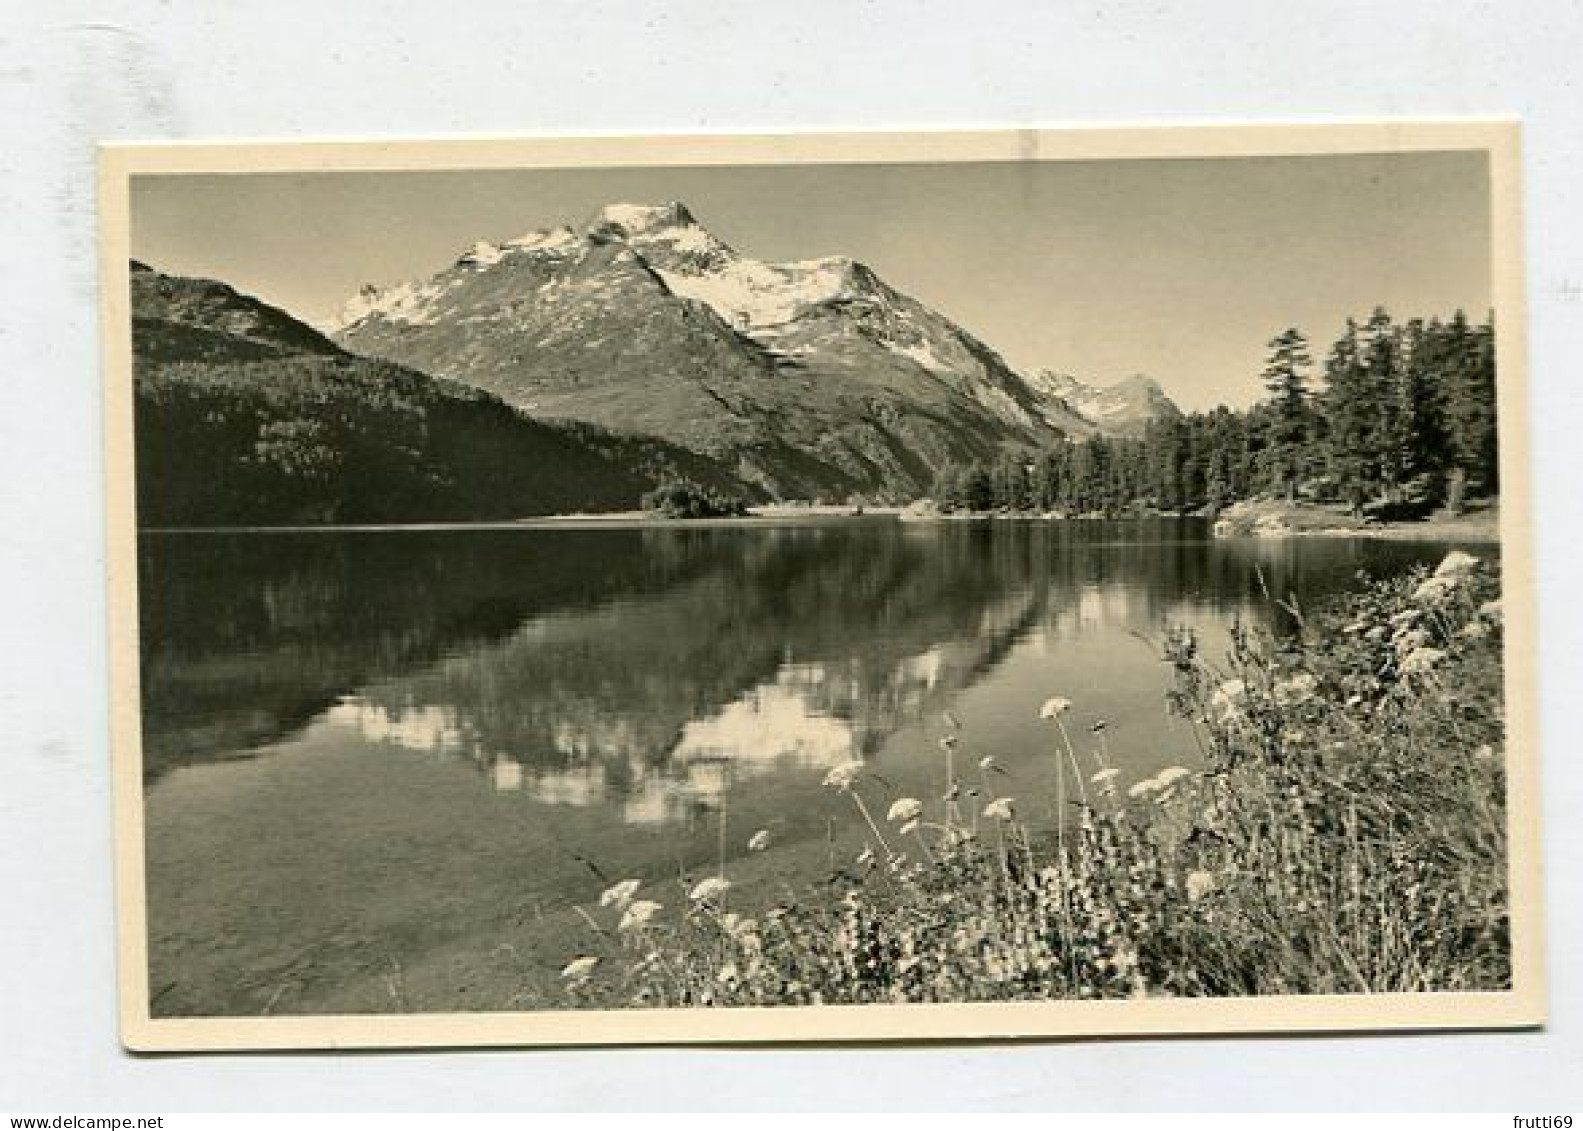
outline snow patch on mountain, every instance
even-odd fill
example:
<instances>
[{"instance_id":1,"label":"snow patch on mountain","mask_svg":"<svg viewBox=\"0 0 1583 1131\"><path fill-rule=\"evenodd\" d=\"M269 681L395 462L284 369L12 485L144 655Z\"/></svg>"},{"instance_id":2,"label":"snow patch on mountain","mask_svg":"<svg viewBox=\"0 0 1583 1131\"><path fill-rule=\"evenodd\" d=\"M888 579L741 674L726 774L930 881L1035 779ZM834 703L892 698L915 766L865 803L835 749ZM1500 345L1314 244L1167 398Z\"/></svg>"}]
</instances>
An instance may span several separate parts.
<instances>
[{"instance_id":1,"label":"snow patch on mountain","mask_svg":"<svg viewBox=\"0 0 1583 1131\"><path fill-rule=\"evenodd\" d=\"M452 284L437 279L414 281L387 288L366 285L343 307L338 320L338 328L346 328L376 314L391 322L416 326L433 324L438 300Z\"/></svg>"},{"instance_id":2,"label":"snow patch on mountain","mask_svg":"<svg viewBox=\"0 0 1583 1131\"><path fill-rule=\"evenodd\" d=\"M911 360L926 369L939 372L947 372L952 368L932 348L927 341L921 339L918 343L906 344L895 342L887 343L893 351Z\"/></svg>"},{"instance_id":3,"label":"snow patch on mountain","mask_svg":"<svg viewBox=\"0 0 1583 1131\"><path fill-rule=\"evenodd\" d=\"M504 256L504 250L500 247L489 242L480 240L458 259L458 265L478 267L489 267L500 261Z\"/></svg>"},{"instance_id":4,"label":"snow patch on mountain","mask_svg":"<svg viewBox=\"0 0 1583 1131\"><path fill-rule=\"evenodd\" d=\"M677 201L659 205L624 203L611 203L600 209L590 227L591 232L603 228L616 228L629 237L671 226L690 226L696 224L686 206Z\"/></svg>"},{"instance_id":5,"label":"snow patch on mountain","mask_svg":"<svg viewBox=\"0 0 1583 1131\"><path fill-rule=\"evenodd\" d=\"M712 270L690 270L686 264L669 267L656 266L656 271L674 293L704 303L735 328L753 330L787 324L807 308L852 296L850 261L835 258L791 263L772 263L731 255Z\"/></svg>"},{"instance_id":6,"label":"snow patch on mountain","mask_svg":"<svg viewBox=\"0 0 1583 1131\"><path fill-rule=\"evenodd\" d=\"M513 252L563 253L581 248L583 242L581 237L569 227L563 226L554 229L536 230L506 242L500 246L504 251Z\"/></svg>"}]
</instances>

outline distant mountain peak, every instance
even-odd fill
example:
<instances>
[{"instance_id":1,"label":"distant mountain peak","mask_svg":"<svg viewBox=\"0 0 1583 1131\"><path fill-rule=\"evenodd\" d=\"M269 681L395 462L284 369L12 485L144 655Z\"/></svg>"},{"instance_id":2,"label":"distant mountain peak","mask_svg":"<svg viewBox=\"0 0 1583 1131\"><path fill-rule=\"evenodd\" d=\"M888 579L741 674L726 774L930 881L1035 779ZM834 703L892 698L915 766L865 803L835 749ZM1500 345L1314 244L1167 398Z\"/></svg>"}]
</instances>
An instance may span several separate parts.
<instances>
[{"instance_id":1,"label":"distant mountain peak","mask_svg":"<svg viewBox=\"0 0 1583 1131\"><path fill-rule=\"evenodd\" d=\"M1147 374L1135 373L1121 379L1108 387L1112 390L1139 390L1147 392L1163 393L1163 388L1157 380Z\"/></svg>"},{"instance_id":2,"label":"distant mountain peak","mask_svg":"<svg viewBox=\"0 0 1583 1131\"><path fill-rule=\"evenodd\" d=\"M1157 380L1147 374L1135 373L1108 385L1090 385L1072 375L1043 370L1028 377L1029 384L1044 395L1061 400L1103 432L1114 435L1137 435L1153 420L1178 418L1182 413Z\"/></svg>"}]
</instances>

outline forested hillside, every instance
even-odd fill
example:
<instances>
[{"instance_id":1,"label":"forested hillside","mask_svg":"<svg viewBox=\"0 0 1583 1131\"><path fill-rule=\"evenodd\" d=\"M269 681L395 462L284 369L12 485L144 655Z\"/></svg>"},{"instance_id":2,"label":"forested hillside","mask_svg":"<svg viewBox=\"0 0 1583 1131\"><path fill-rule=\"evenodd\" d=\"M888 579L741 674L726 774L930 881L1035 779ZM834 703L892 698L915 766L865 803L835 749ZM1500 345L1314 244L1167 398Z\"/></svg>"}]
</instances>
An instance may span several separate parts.
<instances>
[{"instance_id":1,"label":"forested hillside","mask_svg":"<svg viewBox=\"0 0 1583 1131\"><path fill-rule=\"evenodd\" d=\"M1351 319L1318 364L1303 333L1291 327L1273 339L1263 377L1269 396L1247 411L1218 410L1152 421L1137 439L1099 436L1057 445L1039 455L945 468L934 483L934 497L944 509L1111 513L1138 507L1175 512L1212 508L1259 495L1346 504L1355 511L1409 514L1443 506L1458 510L1470 496L1492 496L1500 490L1496 438L1496 378L1493 319L1473 325L1460 310L1450 319L1396 321L1381 307L1362 326Z\"/></svg>"}]
</instances>

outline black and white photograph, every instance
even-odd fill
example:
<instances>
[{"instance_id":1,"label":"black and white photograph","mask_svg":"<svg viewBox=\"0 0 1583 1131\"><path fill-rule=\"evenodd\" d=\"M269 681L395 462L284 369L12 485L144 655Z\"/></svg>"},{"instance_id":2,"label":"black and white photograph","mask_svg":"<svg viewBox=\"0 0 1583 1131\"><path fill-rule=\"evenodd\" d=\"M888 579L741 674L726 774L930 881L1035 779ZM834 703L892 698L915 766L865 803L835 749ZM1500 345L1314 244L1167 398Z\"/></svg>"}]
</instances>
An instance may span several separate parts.
<instances>
[{"instance_id":1,"label":"black and white photograph","mask_svg":"<svg viewBox=\"0 0 1583 1131\"><path fill-rule=\"evenodd\" d=\"M1515 127L1501 122L1386 126L111 147L102 160L122 1028L132 1048L915 1038L1537 1025L1544 1017L1538 862Z\"/></svg>"}]
</instances>

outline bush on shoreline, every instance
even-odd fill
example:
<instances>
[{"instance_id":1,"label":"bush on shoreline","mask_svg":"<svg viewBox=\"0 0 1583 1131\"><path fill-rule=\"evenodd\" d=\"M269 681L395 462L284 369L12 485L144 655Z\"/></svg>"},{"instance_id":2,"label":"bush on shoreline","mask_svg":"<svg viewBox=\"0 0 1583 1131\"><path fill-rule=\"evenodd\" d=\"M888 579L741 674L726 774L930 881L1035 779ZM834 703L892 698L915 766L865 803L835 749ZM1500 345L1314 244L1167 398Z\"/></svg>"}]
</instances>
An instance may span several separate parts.
<instances>
[{"instance_id":1,"label":"bush on shoreline","mask_svg":"<svg viewBox=\"0 0 1583 1131\"><path fill-rule=\"evenodd\" d=\"M668 478L641 498L642 509L674 519L737 517L748 513L741 500L685 479Z\"/></svg>"},{"instance_id":2,"label":"bush on shoreline","mask_svg":"<svg viewBox=\"0 0 1583 1131\"><path fill-rule=\"evenodd\" d=\"M636 880L614 885L586 915L597 944L562 972L574 1000L589 1005L746 1005L1491 990L1510 986L1498 576L1466 553L1452 553L1435 572L1373 585L1303 625L1300 640L1275 642L1238 629L1223 663L1207 661L1189 633L1171 633L1164 650L1177 675L1171 706L1192 724L1203 751L1203 768L1174 767L1131 783L1112 765L1103 731L1076 727L1073 703L1055 696L1040 709L1061 774L1057 807L1072 816L1062 829L1037 832L1019 820L1017 799L993 796L993 759L968 757L953 719L941 741L941 797L900 798L882 812L864 795L871 778L860 760L831 769L824 784L848 797L868 837L856 872L840 871L824 887L751 916L734 909L726 872L652 900Z\"/></svg>"}]
</instances>

